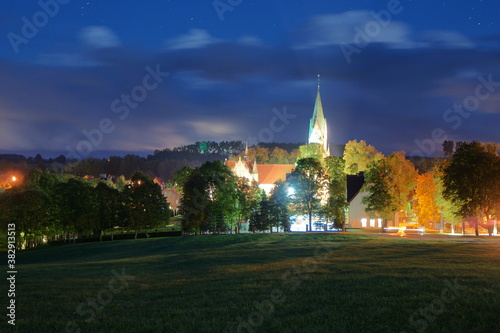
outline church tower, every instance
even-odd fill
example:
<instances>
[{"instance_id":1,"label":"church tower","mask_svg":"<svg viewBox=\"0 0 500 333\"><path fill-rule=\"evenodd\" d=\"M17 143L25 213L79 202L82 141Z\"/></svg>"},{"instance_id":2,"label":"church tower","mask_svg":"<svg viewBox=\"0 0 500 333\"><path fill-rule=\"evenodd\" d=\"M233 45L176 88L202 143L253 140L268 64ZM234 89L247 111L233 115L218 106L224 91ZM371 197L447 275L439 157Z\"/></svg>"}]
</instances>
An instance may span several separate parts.
<instances>
[{"instance_id":1,"label":"church tower","mask_svg":"<svg viewBox=\"0 0 500 333\"><path fill-rule=\"evenodd\" d=\"M308 143L318 143L322 145L326 153L326 157L330 155L330 151L328 142L327 123L323 111L320 93L320 75L318 75L318 89L312 118L310 120L309 134L309 138Z\"/></svg>"}]
</instances>

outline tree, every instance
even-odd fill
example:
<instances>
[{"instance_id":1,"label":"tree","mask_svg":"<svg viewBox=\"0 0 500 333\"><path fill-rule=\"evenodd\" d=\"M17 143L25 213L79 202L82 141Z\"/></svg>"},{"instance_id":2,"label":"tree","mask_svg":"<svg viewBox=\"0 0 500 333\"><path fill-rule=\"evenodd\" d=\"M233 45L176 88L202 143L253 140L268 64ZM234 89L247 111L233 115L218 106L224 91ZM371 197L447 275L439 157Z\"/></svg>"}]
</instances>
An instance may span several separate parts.
<instances>
[{"instance_id":1,"label":"tree","mask_svg":"<svg viewBox=\"0 0 500 333\"><path fill-rule=\"evenodd\" d=\"M120 169L120 173L126 177L127 179L132 176L136 172L140 170L141 168L141 164L142 158L139 156L131 154L126 154L128 155L124 156L121 162Z\"/></svg>"},{"instance_id":2,"label":"tree","mask_svg":"<svg viewBox=\"0 0 500 333\"><path fill-rule=\"evenodd\" d=\"M72 237L75 242L77 235L87 235L92 233L96 228L96 221L95 214L97 210L97 199L91 183L77 178L71 178L66 182L59 182L56 186L52 198L54 201L56 210L55 215L58 219L62 233L69 239Z\"/></svg>"},{"instance_id":3,"label":"tree","mask_svg":"<svg viewBox=\"0 0 500 333\"><path fill-rule=\"evenodd\" d=\"M450 223L452 227L452 232L454 232L454 226L459 223L460 223L461 219L456 215L455 210L454 204L449 200L444 197L444 186L443 179L444 175L443 170L446 165L447 165L448 161L443 161L442 163L434 168L433 173L434 181L436 185L437 194L436 195L436 205L438 208L439 213L441 217L441 221L444 222ZM465 232L465 230L462 231Z\"/></svg>"},{"instance_id":4,"label":"tree","mask_svg":"<svg viewBox=\"0 0 500 333\"><path fill-rule=\"evenodd\" d=\"M403 212L406 208L416 185L416 180L418 173L412 163L405 158L404 152L395 152L373 163L366 175L365 189L369 195L362 200L367 206L366 211L379 216L384 220L384 228L387 220L393 219L396 212Z\"/></svg>"},{"instance_id":5,"label":"tree","mask_svg":"<svg viewBox=\"0 0 500 333\"><path fill-rule=\"evenodd\" d=\"M431 227L431 222L436 222L439 218L439 211L436 200L438 192L437 187L435 181L435 177L433 172L430 172L419 175L417 178L417 185L415 190L416 206L415 206L418 219L421 225L427 227Z\"/></svg>"},{"instance_id":6,"label":"tree","mask_svg":"<svg viewBox=\"0 0 500 333\"><path fill-rule=\"evenodd\" d=\"M146 230L167 224L170 217L170 211L166 199L162 194L160 186L154 183L152 179L141 172L136 172L132 177L130 186L126 188L125 193L129 202L128 221L128 227L135 231L135 238L137 238L138 231L142 229Z\"/></svg>"},{"instance_id":7,"label":"tree","mask_svg":"<svg viewBox=\"0 0 500 333\"><path fill-rule=\"evenodd\" d=\"M184 185L184 196L181 202L181 212L184 216L183 227L185 231L193 231L197 232L206 231L226 230L228 227L233 228L237 215L239 191L237 183L237 179L230 168L226 166L220 161L205 162L201 167L194 170Z\"/></svg>"},{"instance_id":8,"label":"tree","mask_svg":"<svg viewBox=\"0 0 500 333\"><path fill-rule=\"evenodd\" d=\"M305 145L301 145L299 148L300 152L300 156L302 159L307 158L313 158L317 160L322 160L326 153L322 144L318 143L310 143Z\"/></svg>"},{"instance_id":9,"label":"tree","mask_svg":"<svg viewBox=\"0 0 500 333\"><path fill-rule=\"evenodd\" d=\"M313 214L318 212L320 208L321 197L319 192L325 188L325 179L323 169L320 162L314 158L303 158L298 160L296 168L291 174L289 182L295 192L293 199L293 206L295 211L300 214L305 214L308 216L309 224L309 230L312 230L312 218Z\"/></svg>"},{"instance_id":10,"label":"tree","mask_svg":"<svg viewBox=\"0 0 500 333\"><path fill-rule=\"evenodd\" d=\"M189 166L184 166L183 168L179 170L174 173L174 177L173 179L174 183L177 187L178 192L182 195L184 194L184 185L191 174L193 171L195 169Z\"/></svg>"},{"instance_id":11,"label":"tree","mask_svg":"<svg viewBox=\"0 0 500 333\"><path fill-rule=\"evenodd\" d=\"M274 147L270 154L269 164L285 164L289 163L289 155L287 151L278 147Z\"/></svg>"},{"instance_id":12,"label":"tree","mask_svg":"<svg viewBox=\"0 0 500 333\"><path fill-rule=\"evenodd\" d=\"M234 228L235 218L237 215L237 202L238 194L237 177L233 174L232 170L220 161L215 161L211 162L207 162L200 167L200 171L205 181L205 192L208 197L207 215L208 219L207 229L213 232L223 230L225 231L228 227L232 230Z\"/></svg>"},{"instance_id":13,"label":"tree","mask_svg":"<svg viewBox=\"0 0 500 333\"><path fill-rule=\"evenodd\" d=\"M351 175L355 175L361 172L368 171L370 163L374 163L378 161L383 158L383 155L379 152L372 146L367 144L364 140L358 142L357 140L347 142L344 152L345 168L345 173Z\"/></svg>"},{"instance_id":14,"label":"tree","mask_svg":"<svg viewBox=\"0 0 500 333\"><path fill-rule=\"evenodd\" d=\"M345 170L345 162L342 157L332 156L328 156L324 162L327 173L329 177L328 190L328 198L324 210L327 219L334 222L335 227L340 228L345 232L345 211L347 207L347 186Z\"/></svg>"},{"instance_id":15,"label":"tree","mask_svg":"<svg viewBox=\"0 0 500 333\"><path fill-rule=\"evenodd\" d=\"M269 229L271 225L272 214L271 207L271 203L264 191L261 199L258 204L257 209L251 214L249 228L251 232L260 231L264 231Z\"/></svg>"},{"instance_id":16,"label":"tree","mask_svg":"<svg viewBox=\"0 0 500 333\"><path fill-rule=\"evenodd\" d=\"M290 214L289 209L290 197L288 193L289 185L287 182L277 181L272 191L269 199L271 206L271 227L275 226L276 227L281 228L286 232L290 230Z\"/></svg>"},{"instance_id":17,"label":"tree","mask_svg":"<svg viewBox=\"0 0 500 333\"><path fill-rule=\"evenodd\" d=\"M184 194L181 200L181 204L180 211L183 217L182 224L182 230L189 232L194 231L198 234L201 232L202 224L206 219L206 208L208 204L208 197L206 194L206 182L198 167L196 168L184 184Z\"/></svg>"},{"instance_id":18,"label":"tree","mask_svg":"<svg viewBox=\"0 0 500 333\"><path fill-rule=\"evenodd\" d=\"M500 158L498 154L498 145L494 144L483 144L477 141L460 144L446 166L443 168L444 197L454 203L457 207L456 214L469 221L475 228L475 234L479 236L479 225L488 228L487 222L498 216L500 201Z\"/></svg>"},{"instance_id":19,"label":"tree","mask_svg":"<svg viewBox=\"0 0 500 333\"><path fill-rule=\"evenodd\" d=\"M236 223L249 220L253 212L257 209L258 203L261 199L262 193L258 186L258 182L252 181L251 183L245 178L239 178L237 181L238 190L237 194L236 211ZM240 228L238 226L238 231Z\"/></svg>"},{"instance_id":20,"label":"tree","mask_svg":"<svg viewBox=\"0 0 500 333\"><path fill-rule=\"evenodd\" d=\"M385 221L383 227L385 227L386 221L394 218L394 213L399 209L395 204L394 199L389 188L389 183L388 179L390 169L386 160L382 159L374 162L371 168L365 174L365 183L364 187L368 194L362 201L366 206L366 212L372 215L377 215Z\"/></svg>"},{"instance_id":21,"label":"tree","mask_svg":"<svg viewBox=\"0 0 500 333\"><path fill-rule=\"evenodd\" d=\"M443 147L443 157L445 158L449 158L452 156L454 147L454 141L449 140L445 140L442 145Z\"/></svg>"},{"instance_id":22,"label":"tree","mask_svg":"<svg viewBox=\"0 0 500 333\"><path fill-rule=\"evenodd\" d=\"M26 190L21 188L17 188L0 195L0 223L5 231L8 223L15 223L16 227L16 248L21 249L27 247L33 247L42 241L44 235L50 234L50 217L47 208L48 198L43 192L31 189Z\"/></svg>"},{"instance_id":23,"label":"tree","mask_svg":"<svg viewBox=\"0 0 500 333\"><path fill-rule=\"evenodd\" d=\"M100 242L101 241L104 230L110 229L112 239L113 241L113 227L124 226L124 221L126 218L126 202L123 194L116 189L109 186L104 182L100 181L95 190L97 198L96 223L96 229L99 233Z\"/></svg>"}]
</instances>

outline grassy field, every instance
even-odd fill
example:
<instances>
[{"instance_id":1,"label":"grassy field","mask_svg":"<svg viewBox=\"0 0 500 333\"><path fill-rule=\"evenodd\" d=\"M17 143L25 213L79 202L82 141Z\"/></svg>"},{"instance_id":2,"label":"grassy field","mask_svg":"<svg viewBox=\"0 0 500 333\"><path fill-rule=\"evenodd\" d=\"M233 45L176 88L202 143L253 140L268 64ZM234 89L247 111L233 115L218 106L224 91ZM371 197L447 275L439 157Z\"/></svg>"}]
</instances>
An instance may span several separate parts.
<instances>
[{"instance_id":1,"label":"grassy field","mask_svg":"<svg viewBox=\"0 0 500 333\"><path fill-rule=\"evenodd\" d=\"M84 244L34 249L18 253L16 292L17 317L14 331L25 332L187 332L494 332L500 332L500 238L461 238L427 240L357 234L319 234L255 234L200 236L133 240Z\"/></svg>"}]
</instances>

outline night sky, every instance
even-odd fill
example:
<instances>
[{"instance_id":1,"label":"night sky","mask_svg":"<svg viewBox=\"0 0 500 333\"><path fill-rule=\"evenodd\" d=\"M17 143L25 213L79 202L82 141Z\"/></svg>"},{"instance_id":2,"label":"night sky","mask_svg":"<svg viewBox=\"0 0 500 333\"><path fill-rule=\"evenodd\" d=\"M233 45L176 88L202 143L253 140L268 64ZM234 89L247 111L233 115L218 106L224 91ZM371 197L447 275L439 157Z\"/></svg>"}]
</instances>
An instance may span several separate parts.
<instances>
[{"instance_id":1,"label":"night sky","mask_svg":"<svg viewBox=\"0 0 500 333\"><path fill-rule=\"evenodd\" d=\"M42 0L43 7L36 1L7 1L0 12L0 153L41 154L48 157L62 154L81 157L131 153L150 154L156 149L170 148L205 140L236 140L290 142L306 142L317 89L317 75L321 74L321 93L331 143L343 144L352 139L365 140L385 153L401 150L418 155L440 155L442 140L469 141L474 139L500 142L500 4L497 0L443 1L427 0L377 1L205 0L98 1Z\"/></svg>"}]
</instances>

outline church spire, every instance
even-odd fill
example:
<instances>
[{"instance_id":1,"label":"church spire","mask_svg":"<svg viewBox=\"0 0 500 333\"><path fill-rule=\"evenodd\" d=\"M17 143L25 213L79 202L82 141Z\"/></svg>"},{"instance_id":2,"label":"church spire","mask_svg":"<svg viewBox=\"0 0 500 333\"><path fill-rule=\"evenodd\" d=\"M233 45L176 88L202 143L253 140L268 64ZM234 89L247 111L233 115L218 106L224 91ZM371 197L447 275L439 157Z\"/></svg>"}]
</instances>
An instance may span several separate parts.
<instances>
[{"instance_id":1,"label":"church spire","mask_svg":"<svg viewBox=\"0 0 500 333\"><path fill-rule=\"evenodd\" d=\"M326 120L324 116L321 98L320 91L320 75L318 75L317 94L313 114L312 118L310 119L309 138L309 143L319 143L324 147L325 152L329 153L327 130L327 124Z\"/></svg>"},{"instance_id":2,"label":"church spire","mask_svg":"<svg viewBox=\"0 0 500 333\"><path fill-rule=\"evenodd\" d=\"M248 139L246 142L245 149L244 160L247 161L248 159Z\"/></svg>"}]
</instances>

